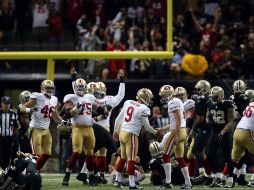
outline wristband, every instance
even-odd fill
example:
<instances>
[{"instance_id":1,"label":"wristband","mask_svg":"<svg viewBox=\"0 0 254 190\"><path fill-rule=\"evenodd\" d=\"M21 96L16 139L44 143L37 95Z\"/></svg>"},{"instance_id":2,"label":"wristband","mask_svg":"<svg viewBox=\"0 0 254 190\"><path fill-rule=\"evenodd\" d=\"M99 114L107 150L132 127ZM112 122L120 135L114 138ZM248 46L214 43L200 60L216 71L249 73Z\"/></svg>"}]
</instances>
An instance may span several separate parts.
<instances>
[{"instance_id":1,"label":"wristband","mask_svg":"<svg viewBox=\"0 0 254 190\"><path fill-rule=\"evenodd\" d=\"M25 108L25 112L28 113L32 112L31 111L31 108Z\"/></svg>"},{"instance_id":2,"label":"wristband","mask_svg":"<svg viewBox=\"0 0 254 190\"><path fill-rule=\"evenodd\" d=\"M77 112L78 110L77 106L75 106L71 111Z\"/></svg>"}]
</instances>

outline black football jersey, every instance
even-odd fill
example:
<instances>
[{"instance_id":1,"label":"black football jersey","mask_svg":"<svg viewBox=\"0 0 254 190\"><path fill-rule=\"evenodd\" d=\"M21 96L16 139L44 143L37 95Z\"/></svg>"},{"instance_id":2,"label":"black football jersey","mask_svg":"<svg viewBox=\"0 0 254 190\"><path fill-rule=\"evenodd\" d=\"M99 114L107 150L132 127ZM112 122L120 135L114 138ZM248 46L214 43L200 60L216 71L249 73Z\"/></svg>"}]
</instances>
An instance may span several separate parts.
<instances>
[{"instance_id":1,"label":"black football jersey","mask_svg":"<svg viewBox=\"0 0 254 190\"><path fill-rule=\"evenodd\" d=\"M17 109L17 119L20 125L20 134L23 134L21 135L25 134L28 128L28 126L24 126L21 121L22 114L23 115L27 114L26 113L22 113L20 110L21 106L20 104ZM29 120L31 120L31 114L29 114Z\"/></svg>"},{"instance_id":2,"label":"black football jersey","mask_svg":"<svg viewBox=\"0 0 254 190\"><path fill-rule=\"evenodd\" d=\"M229 108L233 108L235 107L233 101L228 100L224 100L224 101L217 103L211 102L213 101L208 101L207 106L207 115L206 120L210 127L212 131L216 132L220 132L225 126L228 122L227 117L227 111Z\"/></svg>"},{"instance_id":3,"label":"black football jersey","mask_svg":"<svg viewBox=\"0 0 254 190\"><path fill-rule=\"evenodd\" d=\"M207 107L207 103L209 99L207 96L200 96L196 98L195 101L195 107L196 115L200 116L204 116L206 115Z\"/></svg>"},{"instance_id":4,"label":"black football jersey","mask_svg":"<svg viewBox=\"0 0 254 190\"><path fill-rule=\"evenodd\" d=\"M240 114L241 118L243 115L243 113L245 109L248 105L249 104L249 100L244 94L240 93L237 93L231 96L231 100L234 101L236 107L236 111Z\"/></svg>"}]
</instances>

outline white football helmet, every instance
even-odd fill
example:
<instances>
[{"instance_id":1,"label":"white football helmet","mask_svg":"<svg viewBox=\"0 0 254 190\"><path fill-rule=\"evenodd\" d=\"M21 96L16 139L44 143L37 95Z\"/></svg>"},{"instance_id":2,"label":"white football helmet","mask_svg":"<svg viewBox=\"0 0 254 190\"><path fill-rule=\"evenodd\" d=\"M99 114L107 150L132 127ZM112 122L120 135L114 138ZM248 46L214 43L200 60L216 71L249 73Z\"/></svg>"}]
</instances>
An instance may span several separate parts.
<instances>
[{"instance_id":1,"label":"white football helmet","mask_svg":"<svg viewBox=\"0 0 254 190\"><path fill-rule=\"evenodd\" d=\"M87 84L85 80L81 78L77 79L76 79L73 84L73 87L74 93L80 96L83 96L86 92Z\"/></svg>"},{"instance_id":2,"label":"white football helmet","mask_svg":"<svg viewBox=\"0 0 254 190\"><path fill-rule=\"evenodd\" d=\"M143 88L141 89L137 92L136 99L143 102L145 105L150 106L153 104L153 100L151 100L155 97L154 96L151 90L146 88Z\"/></svg>"},{"instance_id":3,"label":"white football helmet","mask_svg":"<svg viewBox=\"0 0 254 190\"><path fill-rule=\"evenodd\" d=\"M55 87L54 83L50 80L44 80L41 84L41 92L49 96L50 96L54 95L55 91Z\"/></svg>"}]
</instances>

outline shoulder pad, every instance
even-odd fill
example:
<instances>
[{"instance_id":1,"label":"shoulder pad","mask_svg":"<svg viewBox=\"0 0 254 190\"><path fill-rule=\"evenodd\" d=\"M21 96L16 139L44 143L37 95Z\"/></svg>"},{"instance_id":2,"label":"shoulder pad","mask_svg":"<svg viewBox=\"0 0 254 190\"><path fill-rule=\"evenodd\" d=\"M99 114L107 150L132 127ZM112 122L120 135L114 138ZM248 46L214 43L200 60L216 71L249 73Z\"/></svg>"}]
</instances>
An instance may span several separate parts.
<instances>
[{"instance_id":1,"label":"shoulder pad","mask_svg":"<svg viewBox=\"0 0 254 190\"><path fill-rule=\"evenodd\" d=\"M75 94L69 94L65 96L63 102L64 103L66 103L68 101L75 101L77 98Z\"/></svg>"},{"instance_id":2,"label":"shoulder pad","mask_svg":"<svg viewBox=\"0 0 254 190\"><path fill-rule=\"evenodd\" d=\"M43 93L33 92L30 97L30 98L35 99L39 99L44 96Z\"/></svg>"}]
</instances>

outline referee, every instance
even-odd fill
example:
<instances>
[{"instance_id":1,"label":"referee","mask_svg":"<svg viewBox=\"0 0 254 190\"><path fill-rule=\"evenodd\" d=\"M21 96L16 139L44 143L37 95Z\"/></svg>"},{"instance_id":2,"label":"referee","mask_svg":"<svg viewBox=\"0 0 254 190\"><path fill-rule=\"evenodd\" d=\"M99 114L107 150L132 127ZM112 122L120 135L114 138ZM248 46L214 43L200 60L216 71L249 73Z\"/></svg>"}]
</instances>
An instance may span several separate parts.
<instances>
[{"instance_id":1,"label":"referee","mask_svg":"<svg viewBox=\"0 0 254 190\"><path fill-rule=\"evenodd\" d=\"M17 127L16 113L12 110L10 108L11 101L10 97L5 96L1 98L0 118L0 166L4 169L8 166L11 158L12 153L14 152L13 147L13 143L12 143L16 136L16 130L18 126Z\"/></svg>"}]
</instances>

